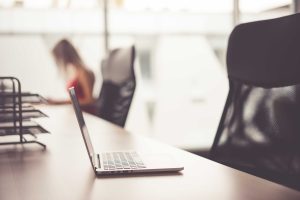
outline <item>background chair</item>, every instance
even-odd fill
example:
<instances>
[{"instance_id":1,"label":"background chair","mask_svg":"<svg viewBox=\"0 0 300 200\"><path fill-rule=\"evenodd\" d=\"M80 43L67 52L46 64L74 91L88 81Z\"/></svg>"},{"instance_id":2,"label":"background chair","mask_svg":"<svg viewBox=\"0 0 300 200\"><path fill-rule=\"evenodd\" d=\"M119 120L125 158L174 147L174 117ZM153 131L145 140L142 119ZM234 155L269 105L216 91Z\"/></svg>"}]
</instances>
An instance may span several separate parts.
<instances>
[{"instance_id":1,"label":"background chair","mask_svg":"<svg viewBox=\"0 0 300 200\"><path fill-rule=\"evenodd\" d=\"M135 48L136 47L132 46L128 48L116 49L112 50L107 57L102 63L102 70L103 82L99 97L96 102L95 115L111 122L122 127L124 127L136 87L136 81L134 69L135 52Z\"/></svg>"},{"instance_id":2,"label":"background chair","mask_svg":"<svg viewBox=\"0 0 300 200\"><path fill-rule=\"evenodd\" d=\"M300 25L300 13L294 15L273 19L248 23L237 26L230 35L227 53L227 69L230 87L228 96L210 154L211 159L238 169L300 190Z\"/></svg>"}]
</instances>

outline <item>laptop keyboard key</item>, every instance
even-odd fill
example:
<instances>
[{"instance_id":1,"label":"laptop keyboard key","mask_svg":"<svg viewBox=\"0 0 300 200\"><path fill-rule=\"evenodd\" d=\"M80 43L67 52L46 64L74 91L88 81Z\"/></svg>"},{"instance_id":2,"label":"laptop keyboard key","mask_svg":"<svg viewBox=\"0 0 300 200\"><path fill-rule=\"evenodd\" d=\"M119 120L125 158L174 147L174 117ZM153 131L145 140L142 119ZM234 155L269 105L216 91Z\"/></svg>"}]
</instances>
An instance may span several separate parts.
<instances>
[{"instance_id":1,"label":"laptop keyboard key","mask_svg":"<svg viewBox=\"0 0 300 200\"><path fill-rule=\"evenodd\" d=\"M106 170L125 169L133 169L146 168L144 164L137 153L135 152L108 152L102 154L102 157L104 165L104 169Z\"/></svg>"}]
</instances>

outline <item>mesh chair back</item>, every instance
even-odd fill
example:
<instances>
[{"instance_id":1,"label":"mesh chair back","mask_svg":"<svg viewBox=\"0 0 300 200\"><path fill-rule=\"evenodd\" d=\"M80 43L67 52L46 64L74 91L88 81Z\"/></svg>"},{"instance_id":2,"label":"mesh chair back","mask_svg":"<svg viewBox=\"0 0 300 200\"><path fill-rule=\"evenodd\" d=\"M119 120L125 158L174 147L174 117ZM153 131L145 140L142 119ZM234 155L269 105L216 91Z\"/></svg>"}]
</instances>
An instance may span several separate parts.
<instances>
[{"instance_id":1,"label":"mesh chair back","mask_svg":"<svg viewBox=\"0 0 300 200\"><path fill-rule=\"evenodd\" d=\"M240 169L250 169L258 175L267 177L276 174L280 177L298 176L299 179L295 181L298 185L300 181L300 86L300 14L295 14L290 16L274 19L248 23L237 26L232 32L229 40L227 56L227 68L230 88L228 96L213 145L211 151L211 155L213 159Z\"/></svg>"},{"instance_id":2,"label":"mesh chair back","mask_svg":"<svg viewBox=\"0 0 300 200\"><path fill-rule=\"evenodd\" d=\"M117 125L124 127L126 122L127 117L133 97L136 86L136 80L134 71L135 49L133 45L129 48L119 49L115 49L111 51L107 58L103 61L102 66L102 70L103 82L101 90L99 97L97 101L97 108L96 115Z\"/></svg>"}]
</instances>

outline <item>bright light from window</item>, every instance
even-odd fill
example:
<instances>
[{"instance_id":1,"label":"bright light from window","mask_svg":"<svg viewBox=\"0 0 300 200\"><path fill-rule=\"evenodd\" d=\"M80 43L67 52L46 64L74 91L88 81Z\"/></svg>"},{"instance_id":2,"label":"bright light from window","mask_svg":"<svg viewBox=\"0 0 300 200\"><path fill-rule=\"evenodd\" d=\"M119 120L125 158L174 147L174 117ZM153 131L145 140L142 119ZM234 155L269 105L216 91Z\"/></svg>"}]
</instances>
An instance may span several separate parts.
<instances>
[{"instance_id":1,"label":"bright light from window","mask_svg":"<svg viewBox=\"0 0 300 200\"><path fill-rule=\"evenodd\" d=\"M240 0L240 8L242 12L260 12L276 8L288 5L292 3L292 1L290 0L261 0L257 1L249 0Z\"/></svg>"},{"instance_id":2,"label":"bright light from window","mask_svg":"<svg viewBox=\"0 0 300 200\"><path fill-rule=\"evenodd\" d=\"M69 4L70 0L54 0L55 3L54 4L55 7L62 8L67 8Z\"/></svg>"},{"instance_id":3,"label":"bright light from window","mask_svg":"<svg viewBox=\"0 0 300 200\"><path fill-rule=\"evenodd\" d=\"M23 0L24 4L24 7L27 8L48 8L52 6L53 1L51 0Z\"/></svg>"},{"instance_id":4,"label":"bright light from window","mask_svg":"<svg viewBox=\"0 0 300 200\"><path fill-rule=\"evenodd\" d=\"M188 11L202 13L211 13L215 14L220 13L231 13L233 9L233 0L108 0L110 5L114 5L118 8L124 9L130 11L147 11L145 10L162 12L167 11ZM5 8L12 7L16 5L21 5L27 8L48 8L52 7L65 8L92 8L99 7L103 0L0 0L0 6ZM280 7L292 4L292 0L262 0L258 1L248 0L240 0L240 8L242 13L261 12Z\"/></svg>"},{"instance_id":5,"label":"bright light from window","mask_svg":"<svg viewBox=\"0 0 300 200\"><path fill-rule=\"evenodd\" d=\"M232 0L218 0L214 1L200 0L126 0L124 4L124 7L129 10L143 10L147 9L155 11L161 11L165 10L176 11L184 10L188 11L192 11L208 13L215 13L222 12L220 13L229 12L232 10L232 4L233 6Z\"/></svg>"},{"instance_id":6,"label":"bright light from window","mask_svg":"<svg viewBox=\"0 0 300 200\"><path fill-rule=\"evenodd\" d=\"M0 6L2 7L9 8L7 7L12 7L14 4L14 0L0 0Z\"/></svg>"},{"instance_id":7,"label":"bright light from window","mask_svg":"<svg viewBox=\"0 0 300 200\"><path fill-rule=\"evenodd\" d=\"M124 8L128 10L139 11L143 10L162 11L168 10L171 11L178 11L182 10L191 11L202 13L227 13L232 12L233 6L233 0L209 0L211 1L205 0L124 0ZM261 12L267 10L272 9L291 4L291 0L262 0L258 1L248 0L240 0L240 8L242 12Z\"/></svg>"},{"instance_id":8,"label":"bright light from window","mask_svg":"<svg viewBox=\"0 0 300 200\"><path fill-rule=\"evenodd\" d=\"M71 0L70 5L70 7L75 8L93 8L97 6L98 5L97 0Z\"/></svg>"}]
</instances>

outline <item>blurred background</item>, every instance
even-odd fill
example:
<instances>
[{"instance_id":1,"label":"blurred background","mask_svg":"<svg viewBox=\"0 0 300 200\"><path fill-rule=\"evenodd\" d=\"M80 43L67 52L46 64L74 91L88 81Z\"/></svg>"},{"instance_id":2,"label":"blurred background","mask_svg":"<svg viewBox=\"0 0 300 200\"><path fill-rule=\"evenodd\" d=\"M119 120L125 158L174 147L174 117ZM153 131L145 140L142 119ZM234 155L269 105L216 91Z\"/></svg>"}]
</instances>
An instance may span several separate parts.
<instances>
[{"instance_id":1,"label":"blurred background","mask_svg":"<svg viewBox=\"0 0 300 200\"><path fill-rule=\"evenodd\" d=\"M23 86L23 90L39 93L46 97L62 98L67 96L65 84L56 67L50 52L56 42L63 38L68 38L77 48L86 64L96 74L95 96L99 95L101 84L100 64L108 50L135 44L137 49L137 56L136 63L139 69L138 78L138 87L126 126L127 130L152 137L183 149L195 152L211 146L217 127L228 90L226 75L226 52L228 36L235 25L245 22L283 16L293 13L295 1L287 0L263 0L257 1L247 0L110 0L0 0L0 76L12 75L21 79Z\"/></svg>"}]
</instances>

